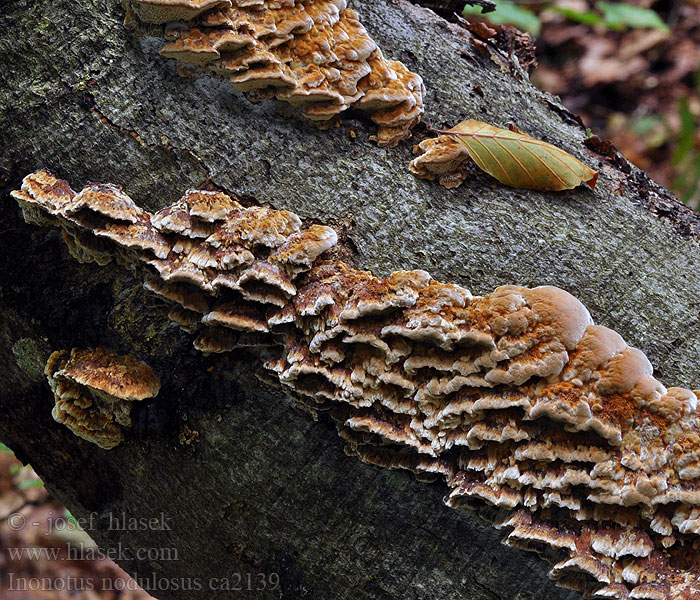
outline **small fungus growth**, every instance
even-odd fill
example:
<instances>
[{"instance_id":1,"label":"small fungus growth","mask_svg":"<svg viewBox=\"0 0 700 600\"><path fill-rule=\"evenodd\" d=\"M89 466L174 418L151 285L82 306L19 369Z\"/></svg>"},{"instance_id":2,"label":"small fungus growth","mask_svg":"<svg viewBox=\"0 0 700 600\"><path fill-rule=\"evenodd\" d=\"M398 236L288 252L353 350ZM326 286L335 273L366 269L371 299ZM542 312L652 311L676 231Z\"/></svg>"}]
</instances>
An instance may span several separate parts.
<instances>
[{"instance_id":1,"label":"small fungus growth","mask_svg":"<svg viewBox=\"0 0 700 600\"><path fill-rule=\"evenodd\" d=\"M76 435L106 449L110 449L118 445L124 439L124 429L131 427L131 407L133 402L155 397L160 389L160 382L149 366L129 356L122 356L101 348L80 350L75 348L70 351L63 350L52 353L46 365L45 373L55 397L55 405L51 414L57 422L66 426Z\"/></svg>"},{"instance_id":2,"label":"small fungus growth","mask_svg":"<svg viewBox=\"0 0 700 600\"><path fill-rule=\"evenodd\" d=\"M179 201L153 215L138 208L118 187L90 185L79 194L44 170L26 177L20 190L13 193L29 222L62 227L73 255L103 265L109 256L131 267L147 289L172 305L171 319L195 335L195 346L205 353L226 352L242 346L251 348L291 394L316 410L328 408L349 453L382 467L409 469L421 478L444 479L449 507L489 507L494 522L507 533L506 544L540 552L555 563L550 574L560 585L582 590L597 598L633 599L697 599L700 584L700 432L696 392L676 387L666 388L654 378L647 358L608 328L594 324L586 308L569 293L554 287L503 286L480 298L458 285L436 281L423 271L397 271L384 280L322 256L338 239L333 229L317 225L304 229L296 214L259 207L245 207L219 192L189 192ZM56 382L65 365L47 369Z\"/></svg>"},{"instance_id":3,"label":"small fungus growth","mask_svg":"<svg viewBox=\"0 0 700 600\"><path fill-rule=\"evenodd\" d=\"M393 146L410 136L410 130L418 123L423 112L424 85L420 76L409 71L402 62L385 59L381 50L368 34L355 11L348 8L346 0L123 0L127 13L125 24L136 31L163 37L169 41L160 51L162 56L175 59L189 68L188 74L203 71L226 79L253 100L270 98L285 102L298 109L307 120L324 128L333 125L343 111L351 107L370 113L379 127L376 139L381 146Z\"/></svg>"},{"instance_id":4,"label":"small fungus growth","mask_svg":"<svg viewBox=\"0 0 700 600\"><path fill-rule=\"evenodd\" d=\"M439 184L447 188L455 188L460 186L467 177L467 168L470 158L467 149L452 137L443 134L437 137L426 139L414 146L413 151L416 156L409 164L409 170L419 178L430 180L438 179Z\"/></svg>"}]
</instances>

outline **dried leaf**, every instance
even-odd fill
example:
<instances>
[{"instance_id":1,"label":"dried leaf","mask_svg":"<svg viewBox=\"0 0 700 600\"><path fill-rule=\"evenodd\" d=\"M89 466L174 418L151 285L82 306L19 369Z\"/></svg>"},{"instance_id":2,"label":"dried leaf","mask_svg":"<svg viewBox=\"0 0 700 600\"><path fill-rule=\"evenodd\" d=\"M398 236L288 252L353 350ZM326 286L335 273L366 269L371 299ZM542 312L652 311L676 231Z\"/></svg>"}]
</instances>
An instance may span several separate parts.
<instances>
[{"instance_id":1,"label":"dried leaf","mask_svg":"<svg viewBox=\"0 0 700 600\"><path fill-rule=\"evenodd\" d=\"M532 137L518 130L513 126L511 130L499 128L476 120L465 120L453 128L439 133L452 136L468 150L470 156L478 166L504 184L516 188L559 191L573 188L585 182L593 190L599 173L587 166L560 148Z\"/></svg>"}]
</instances>

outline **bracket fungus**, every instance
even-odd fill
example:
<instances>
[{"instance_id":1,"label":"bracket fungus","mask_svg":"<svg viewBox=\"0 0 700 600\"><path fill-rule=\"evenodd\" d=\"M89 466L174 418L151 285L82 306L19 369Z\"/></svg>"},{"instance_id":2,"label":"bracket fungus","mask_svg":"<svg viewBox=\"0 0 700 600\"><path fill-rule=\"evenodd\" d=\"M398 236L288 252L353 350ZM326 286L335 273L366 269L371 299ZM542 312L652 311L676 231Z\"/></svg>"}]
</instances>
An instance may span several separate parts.
<instances>
[{"instance_id":1,"label":"bracket fungus","mask_svg":"<svg viewBox=\"0 0 700 600\"><path fill-rule=\"evenodd\" d=\"M423 179L431 180L438 179L439 184L447 188L458 188L466 178L467 174L466 170L470 159L467 149L452 137L444 135L433 138L428 138L413 147L413 151L416 156L409 164L409 170L416 176Z\"/></svg>"},{"instance_id":2,"label":"bracket fungus","mask_svg":"<svg viewBox=\"0 0 700 600\"><path fill-rule=\"evenodd\" d=\"M146 280L145 287L179 308L175 321L196 334L195 346L205 352L225 352L244 345L257 352L263 365L308 409L329 409L349 454L383 467L409 469L422 479L444 479L448 506L472 509L489 505L489 515L506 533L507 544L541 553L554 564L550 574L560 585L584 591L595 598L634 599L671 598L689 600L700 595L700 427L696 391L665 387L655 379L647 358L610 329L594 324L586 308L568 292L552 287L503 286L480 298L458 285L435 281L425 271L400 271L383 280L322 255L337 242L333 229L317 225L304 230L295 214L258 207L245 208L226 196L193 191L158 215L177 210L185 227L179 228L134 207L117 187L105 187L99 211L88 196L78 213L73 210L76 195L66 183L43 171L26 177L21 190L13 192L29 222L60 227L89 251L95 239L103 240L101 259L106 251ZM124 235L103 238L100 233L118 224ZM61 369L48 368L55 382ZM212 203L194 202L202 194Z\"/></svg>"},{"instance_id":3,"label":"bracket fungus","mask_svg":"<svg viewBox=\"0 0 700 600\"><path fill-rule=\"evenodd\" d=\"M155 397L160 389L159 379L149 366L128 355L122 356L102 348L91 348L83 350L75 348L70 351L64 350L52 352L44 369L55 398L55 405L52 411L53 419L66 426L76 435L106 449L110 449L118 445L124 439L124 429L131 427L131 408L132 402Z\"/></svg>"},{"instance_id":4,"label":"bracket fungus","mask_svg":"<svg viewBox=\"0 0 700 600\"><path fill-rule=\"evenodd\" d=\"M424 85L421 78L399 61L387 60L362 25L356 12L348 8L346 0L123 0L127 13L125 24L139 32L162 36L169 41L160 51L161 55L187 65L190 72L203 71L228 80L237 89L253 100L273 98L286 103L299 110L306 120L325 127L333 124L341 113L351 107L370 113L378 128L376 139L381 146L393 146L410 136L411 129L418 123L423 112Z\"/></svg>"}]
</instances>

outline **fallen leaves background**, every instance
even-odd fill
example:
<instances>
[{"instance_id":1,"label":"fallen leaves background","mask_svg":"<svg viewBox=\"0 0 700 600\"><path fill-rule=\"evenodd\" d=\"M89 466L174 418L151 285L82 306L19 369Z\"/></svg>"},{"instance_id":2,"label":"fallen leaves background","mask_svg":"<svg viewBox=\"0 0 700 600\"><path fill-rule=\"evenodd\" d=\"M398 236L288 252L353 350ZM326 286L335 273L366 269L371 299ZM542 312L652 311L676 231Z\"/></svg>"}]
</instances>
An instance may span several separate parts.
<instances>
[{"instance_id":1,"label":"fallen leaves background","mask_svg":"<svg viewBox=\"0 0 700 600\"><path fill-rule=\"evenodd\" d=\"M630 3L655 10L669 26L669 32L658 29L629 29L617 31L575 23L555 14L546 15L537 44L540 65L533 74L533 82L542 89L560 95L567 108L583 117L584 121L601 137L610 138L624 155L660 183L672 189L680 199L697 209L700 202L699 183L700 175L700 3L640 0ZM590 9L593 3L576 0Z\"/></svg>"},{"instance_id":2,"label":"fallen leaves background","mask_svg":"<svg viewBox=\"0 0 700 600\"><path fill-rule=\"evenodd\" d=\"M538 66L531 72L531 81L541 89L560 96L563 103L570 111L581 116L586 126L603 139L610 138L622 154L696 210L700 207L700 3L696 0L626 0L622 2L606 3L599 0L550 0L546 2L519 2L516 8L529 14L519 25L538 32L534 40ZM632 14L630 26L619 20L622 7L627 6L652 11L657 20L643 12ZM506 12L507 20L501 15L500 22L518 20L518 14ZM473 23L483 18L467 13L466 18ZM501 27L483 19L502 36Z\"/></svg>"},{"instance_id":3,"label":"fallen leaves background","mask_svg":"<svg viewBox=\"0 0 700 600\"><path fill-rule=\"evenodd\" d=\"M70 523L70 516L61 505L51 497L31 467L22 465L6 448L0 445L0 597L4 600L153 600L147 593L139 589L127 573L112 561L105 558L94 560L75 559L80 555L75 549L85 548L85 557L93 547L92 540ZM15 553L24 548L35 549L39 554L19 557ZM26 582L27 591L19 590L19 582Z\"/></svg>"}]
</instances>

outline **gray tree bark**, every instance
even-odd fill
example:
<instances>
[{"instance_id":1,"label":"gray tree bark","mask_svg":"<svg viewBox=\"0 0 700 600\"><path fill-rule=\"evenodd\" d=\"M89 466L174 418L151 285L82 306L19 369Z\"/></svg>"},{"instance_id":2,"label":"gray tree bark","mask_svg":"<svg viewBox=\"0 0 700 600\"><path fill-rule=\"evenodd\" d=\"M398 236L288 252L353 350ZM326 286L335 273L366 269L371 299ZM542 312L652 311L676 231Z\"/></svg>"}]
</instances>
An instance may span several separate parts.
<instances>
[{"instance_id":1,"label":"gray tree bark","mask_svg":"<svg viewBox=\"0 0 700 600\"><path fill-rule=\"evenodd\" d=\"M503 125L512 120L521 129L560 146L601 171L598 187L556 194L510 190L479 173L455 191L415 178L407 171L411 144L383 150L368 140L372 125L364 116L347 116L340 128L322 132L278 114L270 103L252 105L220 80L181 80L173 64L158 58L156 41L133 37L122 28L122 9L110 0L14 0L0 12L0 179L0 438L34 466L50 489L77 517L89 518L89 532L104 549L123 550L118 561L159 598L382 598L559 599L579 597L555 587L546 577L548 566L533 556L499 545L499 534L473 516L443 507L441 484L420 484L409 475L370 467L344 455L333 425L322 414L317 422L295 410L283 393L260 382L246 353L203 358L126 271L79 264L68 255L58 233L25 225L8 193L27 172L44 166L79 187L87 180L116 182L150 211L174 201L186 189L207 182L234 194L337 226L347 233L343 242L353 263L383 276L396 269L426 269L439 280L457 282L479 295L501 284L557 285L580 297L598 322L616 330L648 355L665 384L691 386L700 379L698 217L618 156L598 156L584 147L585 131L557 100L536 90L516 63L496 47L475 43L468 32L402 0L366 0L354 3L366 26L388 57L398 58L423 76L427 89L425 122L441 128L469 117ZM41 370L51 350L99 345L136 354L154 367L164 383L158 398L140 410L134 438L108 453L78 439L51 420L52 397ZM124 516L166 518L168 528L119 531L110 519ZM199 434L193 445L180 443L185 426ZM241 590L218 592L209 587L227 580ZM173 584L190 582L202 591L176 591ZM151 558L135 556L138 549L154 549ZM279 574L280 587L272 591L270 574ZM416 141L428 134L419 126ZM166 560L174 547L178 560Z\"/></svg>"}]
</instances>

